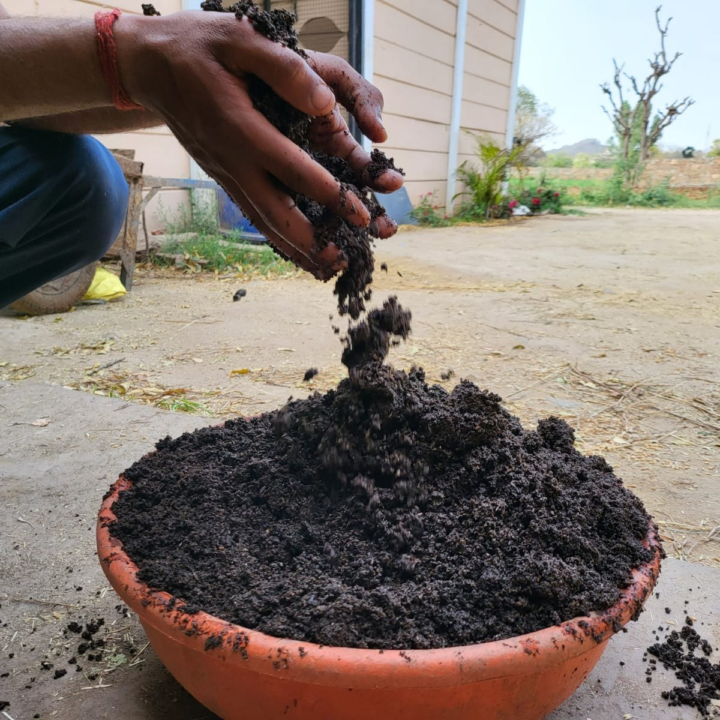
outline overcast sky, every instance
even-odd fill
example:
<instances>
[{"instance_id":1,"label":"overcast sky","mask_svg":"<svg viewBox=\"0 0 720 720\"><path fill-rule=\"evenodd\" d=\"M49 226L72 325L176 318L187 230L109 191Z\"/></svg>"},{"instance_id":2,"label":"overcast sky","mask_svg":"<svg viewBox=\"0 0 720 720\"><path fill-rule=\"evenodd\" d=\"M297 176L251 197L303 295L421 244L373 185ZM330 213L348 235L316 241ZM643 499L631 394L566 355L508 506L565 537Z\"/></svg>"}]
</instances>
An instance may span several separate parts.
<instances>
[{"instance_id":1,"label":"overcast sky","mask_svg":"<svg viewBox=\"0 0 720 720\"><path fill-rule=\"evenodd\" d=\"M556 110L555 121L560 134L544 144L548 150L591 137L606 142L612 133L610 122L602 111L603 97L598 85L613 78L612 57L626 63L626 70L644 79L649 69L646 61L659 47L659 34L655 26L654 12L659 0L527 0L519 81ZM665 132L660 145L705 148L720 134L720 0L666 0L663 4L662 17L673 16L667 46L669 52L679 51L683 54L666 80L664 89L658 99L662 104L690 95L697 102Z\"/></svg>"}]
</instances>

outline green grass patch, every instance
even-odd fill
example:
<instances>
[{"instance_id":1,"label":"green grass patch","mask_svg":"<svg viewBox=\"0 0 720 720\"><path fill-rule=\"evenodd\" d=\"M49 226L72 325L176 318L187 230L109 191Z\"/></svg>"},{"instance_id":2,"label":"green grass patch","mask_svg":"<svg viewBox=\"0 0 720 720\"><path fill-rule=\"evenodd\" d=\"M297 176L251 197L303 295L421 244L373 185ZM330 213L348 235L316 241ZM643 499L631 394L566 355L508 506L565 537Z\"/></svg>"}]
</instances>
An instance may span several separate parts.
<instances>
[{"instance_id":1,"label":"green grass patch","mask_svg":"<svg viewBox=\"0 0 720 720\"><path fill-rule=\"evenodd\" d=\"M232 271L240 273L255 274L266 276L278 276L297 272L297 268L290 262L283 260L267 245L260 246L243 243L240 235L199 234L194 238L172 240L164 246L160 253L156 253L151 257L152 263L161 266L173 266L196 271L202 270L222 272Z\"/></svg>"},{"instance_id":2,"label":"green grass patch","mask_svg":"<svg viewBox=\"0 0 720 720\"><path fill-rule=\"evenodd\" d=\"M211 416L212 414L207 408L200 403L193 401L181 396L165 399L158 403L159 406L164 408L173 412L179 412L204 416Z\"/></svg>"},{"instance_id":3,"label":"green grass patch","mask_svg":"<svg viewBox=\"0 0 720 720\"><path fill-rule=\"evenodd\" d=\"M667 183L662 183L643 190L629 190L614 177L607 180L594 179L574 180L552 178L552 187L562 188L568 195L568 202L576 206L601 207L669 208L673 209L720 209L720 190L711 191L707 198L697 199L688 197L672 190Z\"/></svg>"},{"instance_id":4,"label":"green grass patch","mask_svg":"<svg viewBox=\"0 0 720 720\"><path fill-rule=\"evenodd\" d=\"M169 215L161 205L159 212L165 226L165 233L169 240L160 251L150 254L149 263L160 267L174 267L190 271L231 272L272 277L294 274L299 272L294 264L280 258L269 245L255 245L244 241L241 231L221 231L218 217L217 204L212 194L202 191L193 193L193 202L189 205L182 205Z\"/></svg>"}]
</instances>

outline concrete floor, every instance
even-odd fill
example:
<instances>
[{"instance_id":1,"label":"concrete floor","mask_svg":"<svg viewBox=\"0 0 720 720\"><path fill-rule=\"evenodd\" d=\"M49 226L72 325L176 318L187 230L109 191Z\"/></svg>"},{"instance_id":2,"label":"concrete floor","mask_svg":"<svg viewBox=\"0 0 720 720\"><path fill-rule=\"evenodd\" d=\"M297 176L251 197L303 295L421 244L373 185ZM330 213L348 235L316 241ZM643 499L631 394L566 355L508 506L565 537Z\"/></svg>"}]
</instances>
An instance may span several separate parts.
<instances>
[{"instance_id":1,"label":"concrete floor","mask_svg":"<svg viewBox=\"0 0 720 720\"><path fill-rule=\"evenodd\" d=\"M17 385L0 382L0 676L0 701L9 701L4 720L56 719L61 720L211 720L212 716L184 692L167 673L149 647L135 617L124 618L95 558L94 519L103 494L121 471L167 434L176 435L211 422L206 420L28 381ZM682 623L686 611L697 618L700 632L720 647L720 570L672 560L666 562L658 589L660 598L653 597L640 621L612 640L599 666L573 698L551 716L551 720L682 720L698 717L693 710L666 708L659 691L673 686L673 678L660 671L651 685L645 682L642 652L654 641L652 631L661 624L669 628ZM100 662L82 660L83 672L72 672L58 680L51 679L54 671L41 670L40 662L47 659L57 668L74 669L67 663L78 642L68 643L62 632L69 621L101 617L106 619L108 644Z\"/></svg>"}]
</instances>

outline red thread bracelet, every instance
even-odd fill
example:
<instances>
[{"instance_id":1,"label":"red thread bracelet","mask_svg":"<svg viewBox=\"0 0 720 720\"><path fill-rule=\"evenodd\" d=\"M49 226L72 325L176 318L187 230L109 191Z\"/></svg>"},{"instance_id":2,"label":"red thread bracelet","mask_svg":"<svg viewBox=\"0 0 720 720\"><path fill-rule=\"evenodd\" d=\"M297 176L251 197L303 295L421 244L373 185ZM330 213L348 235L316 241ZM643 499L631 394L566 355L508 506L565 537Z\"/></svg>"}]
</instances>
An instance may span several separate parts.
<instances>
[{"instance_id":1,"label":"red thread bracelet","mask_svg":"<svg viewBox=\"0 0 720 720\"><path fill-rule=\"evenodd\" d=\"M96 34L98 51L103 75L111 90L113 105L119 110L125 111L143 109L143 107L133 102L123 87L119 72L116 41L113 29L114 24L122 13L118 8L111 11L98 11L95 15Z\"/></svg>"}]
</instances>

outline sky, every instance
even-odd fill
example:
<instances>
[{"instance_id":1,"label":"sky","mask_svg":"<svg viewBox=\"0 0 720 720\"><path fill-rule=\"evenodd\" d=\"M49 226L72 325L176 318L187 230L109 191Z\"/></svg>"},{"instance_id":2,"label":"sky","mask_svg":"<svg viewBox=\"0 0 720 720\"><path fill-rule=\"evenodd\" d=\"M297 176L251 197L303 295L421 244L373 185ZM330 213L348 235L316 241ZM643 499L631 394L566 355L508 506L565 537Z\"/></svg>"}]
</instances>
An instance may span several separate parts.
<instances>
[{"instance_id":1,"label":"sky","mask_svg":"<svg viewBox=\"0 0 720 720\"><path fill-rule=\"evenodd\" d=\"M612 135L612 126L601 109L605 98L598 86L613 79L613 58L626 63L626 71L643 79L649 72L647 61L659 47L659 34L655 25L654 12L661 0L527 0L519 76L519 83L528 87L543 102L554 108L558 135L544 142L544 149L552 149L588 138L596 138L604 143ZM720 0L664 0L661 14L662 18L673 17L667 42L668 53L683 52L682 56L665 80L665 87L656 100L663 105L689 95L697 102L664 133L659 145L670 148L691 146L705 150L720 134Z\"/></svg>"}]
</instances>

